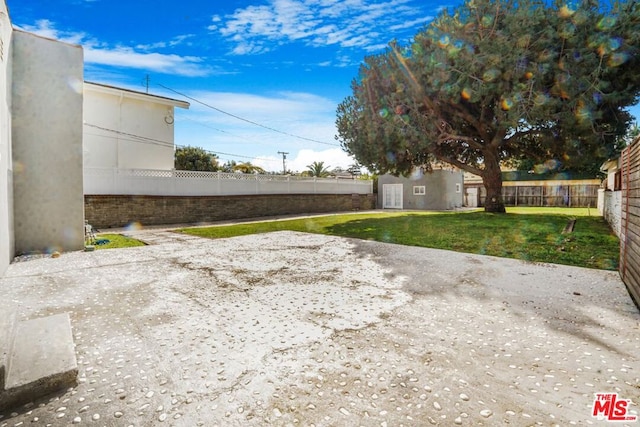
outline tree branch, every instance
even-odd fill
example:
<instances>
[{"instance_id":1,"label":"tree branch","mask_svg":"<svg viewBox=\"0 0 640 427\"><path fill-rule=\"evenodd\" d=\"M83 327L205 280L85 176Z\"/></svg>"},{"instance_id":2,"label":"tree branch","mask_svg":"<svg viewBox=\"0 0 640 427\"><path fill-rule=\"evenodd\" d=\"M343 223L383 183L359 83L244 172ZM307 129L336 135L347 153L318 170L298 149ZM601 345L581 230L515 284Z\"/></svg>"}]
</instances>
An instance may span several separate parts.
<instances>
[{"instance_id":1,"label":"tree branch","mask_svg":"<svg viewBox=\"0 0 640 427\"><path fill-rule=\"evenodd\" d=\"M457 141L463 141L468 143L469 147L476 150L481 150L485 147L483 145L477 142L475 138L466 136L452 134L447 132L443 132L441 138L442 142L446 142L450 140Z\"/></svg>"},{"instance_id":2,"label":"tree branch","mask_svg":"<svg viewBox=\"0 0 640 427\"><path fill-rule=\"evenodd\" d=\"M481 169L471 166L456 159L448 156L442 155L434 154L435 157L440 160L459 168L460 169L465 171L476 175L481 176L483 172Z\"/></svg>"}]
</instances>

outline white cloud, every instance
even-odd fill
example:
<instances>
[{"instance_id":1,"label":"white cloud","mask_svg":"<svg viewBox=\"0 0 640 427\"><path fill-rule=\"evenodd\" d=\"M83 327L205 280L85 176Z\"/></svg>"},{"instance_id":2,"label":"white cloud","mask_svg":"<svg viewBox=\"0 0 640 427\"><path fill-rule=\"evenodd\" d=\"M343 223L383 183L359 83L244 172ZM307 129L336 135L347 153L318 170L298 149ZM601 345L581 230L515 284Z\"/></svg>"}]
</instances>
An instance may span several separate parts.
<instances>
[{"instance_id":1,"label":"white cloud","mask_svg":"<svg viewBox=\"0 0 640 427\"><path fill-rule=\"evenodd\" d=\"M287 171L300 172L306 171L313 162L323 162L325 167L331 170L338 168L345 170L350 166L354 164L355 160L339 148L322 150L304 149L294 152L287 153L285 160ZM263 156L252 159L251 163L259 166L270 172L283 172L282 156Z\"/></svg>"},{"instance_id":2,"label":"white cloud","mask_svg":"<svg viewBox=\"0 0 640 427\"><path fill-rule=\"evenodd\" d=\"M237 9L231 14L223 17L218 15L212 16L212 24L208 28L221 34L231 45L231 53L237 55L264 53L274 45L299 41L313 47L336 45L343 48L361 48L370 51L385 46L389 41L397 36L393 31L418 29L423 24L431 19L420 6L412 6L417 3L410 0L269 0L267 4L258 6L252 5L242 9Z\"/></svg>"},{"instance_id":3,"label":"white cloud","mask_svg":"<svg viewBox=\"0 0 640 427\"><path fill-rule=\"evenodd\" d=\"M94 48L89 46L84 48L84 54L85 62L89 63L147 70L169 74L174 74L186 76L204 76L210 73L207 69L200 64L203 60L197 57L168 54L138 52L131 48L127 47L118 47L111 49Z\"/></svg>"},{"instance_id":4,"label":"white cloud","mask_svg":"<svg viewBox=\"0 0 640 427\"><path fill-rule=\"evenodd\" d=\"M282 171L282 159L278 151L287 152L287 169L303 172L312 161L323 161L332 168L339 167L345 168L356 162L343 152L335 138L336 133L335 120L336 102L315 94L296 92L281 92L265 95L223 92L192 92L187 95L200 102L191 101L190 110L176 111L176 144L200 146L211 151L226 154L220 156L222 160L250 161L270 171ZM263 127L240 120L237 116L261 125ZM232 117L217 110L224 111L237 117ZM203 103L215 108L206 107Z\"/></svg>"},{"instance_id":5,"label":"white cloud","mask_svg":"<svg viewBox=\"0 0 640 427\"><path fill-rule=\"evenodd\" d=\"M288 170L297 171L301 172L307 170L307 166L315 162L324 162L325 167L328 167L330 171L337 167L344 169L355 163L355 160L340 148L332 148L334 149L320 150L303 149L297 152L296 156L288 163Z\"/></svg>"},{"instance_id":6,"label":"white cloud","mask_svg":"<svg viewBox=\"0 0 640 427\"><path fill-rule=\"evenodd\" d=\"M139 69L161 73L189 76L203 76L212 74L213 70L205 65L203 58L191 56L183 56L172 54L166 54L147 51L157 48L179 44L193 36L191 35L181 35L166 43L161 43L145 46L139 46L135 49L131 47L121 46L112 47L99 42L82 32L70 32L56 29L54 23L48 20L39 20L33 25L26 25L18 28L25 31L66 43L82 45L84 50L84 57L85 63Z\"/></svg>"},{"instance_id":7,"label":"white cloud","mask_svg":"<svg viewBox=\"0 0 640 427\"><path fill-rule=\"evenodd\" d=\"M268 52L271 50L268 46L262 44L240 41L238 45L235 46L231 53L235 55L261 54Z\"/></svg>"},{"instance_id":8,"label":"white cloud","mask_svg":"<svg viewBox=\"0 0 640 427\"><path fill-rule=\"evenodd\" d=\"M268 95L230 92L217 92L199 91L187 93L189 96L201 102L232 114L254 120L264 120L268 121L285 119L290 123L302 118L330 113L335 117L335 102L319 95L301 92L279 92ZM220 113L199 103L193 103L192 110L220 115Z\"/></svg>"},{"instance_id":9,"label":"white cloud","mask_svg":"<svg viewBox=\"0 0 640 427\"><path fill-rule=\"evenodd\" d=\"M30 25L16 26L18 29L38 35L42 37L58 40L65 43L74 44L82 44L83 41L87 39L87 35L82 32L71 32L61 31L55 28L54 24L52 21L45 19L37 20L34 25Z\"/></svg>"},{"instance_id":10,"label":"white cloud","mask_svg":"<svg viewBox=\"0 0 640 427\"><path fill-rule=\"evenodd\" d=\"M175 37L168 42L162 41L150 44L140 44L136 46L136 49L143 50L150 50L178 46L186 43L188 44L187 40L191 39L191 38L195 37L195 34L186 34L184 35L180 35Z\"/></svg>"},{"instance_id":11,"label":"white cloud","mask_svg":"<svg viewBox=\"0 0 640 427\"><path fill-rule=\"evenodd\" d=\"M395 31L410 28L420 27L424 25L430 21L435 17L431 16L426 16L428 17L418 18L412 21L409 21L389 27L389 31Z\"/></svg>"}]
</instances>

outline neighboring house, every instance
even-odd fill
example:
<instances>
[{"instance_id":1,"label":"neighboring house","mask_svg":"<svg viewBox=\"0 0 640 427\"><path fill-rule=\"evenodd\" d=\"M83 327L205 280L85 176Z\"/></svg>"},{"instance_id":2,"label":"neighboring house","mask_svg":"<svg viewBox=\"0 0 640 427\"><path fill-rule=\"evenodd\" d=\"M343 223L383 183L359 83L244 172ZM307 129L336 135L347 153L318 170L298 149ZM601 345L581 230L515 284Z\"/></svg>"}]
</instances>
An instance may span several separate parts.
<instances>
[{"instance_id":1,"label":"neighboring house","mask_svg":"<svg viewBox=\"0 0 640 427\"><path fill-rule=\"evenodd\" d=\"M387 174L378 177L378 207L385 209L430 210L449 210L463 207L463 175L461 171L439 169L424 173L419 169L408 177Z\"/></svg>"},{"instance_id":2,"label":"neighboring house","mask_svg":"<svg viewBox=\"0 0 640 427\"><path fill-rule=\"evenodd\" d=\"M606 178L604 182L604 186L603 190L614 191L621 191L621 173L620 160L619 156L605 162L599 169L606 174Z\"/></svg>"},{"instance_id":3,"label":"neighboring house","mask_svg":"<svg viewBox=\"0 0 640 427\"><path fill-rule=\"evenodd\" d=\"M75 250L84 248L84 210L82 156L82 120L83 51L81 47L60 42L17 30L13 30L5 0L0 1L0 275L2 275L15 254L29 251Z\"/></svg>"},{"instance_id":4,"label":"neighboring house","mask_svg":"<svg viewBox=\"0 0 640 427\"><path fill-rule=\"evenodd\" d=\"M84 117L83 148L84 168L141 169L170 170L174 168L174 107L189 108L190 103L169 98L97 83L85 82L83 107Z\"/></svg>"}]
</instances>

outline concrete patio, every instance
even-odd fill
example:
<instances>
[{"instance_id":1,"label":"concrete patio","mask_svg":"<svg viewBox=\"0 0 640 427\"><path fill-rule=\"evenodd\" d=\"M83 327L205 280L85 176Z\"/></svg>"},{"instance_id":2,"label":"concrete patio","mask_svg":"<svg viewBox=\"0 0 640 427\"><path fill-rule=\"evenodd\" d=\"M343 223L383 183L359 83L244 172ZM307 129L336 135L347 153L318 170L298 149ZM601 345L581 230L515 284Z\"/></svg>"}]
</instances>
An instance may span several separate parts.
<instances>
[{"instance_id":1,"label":"concrete patio","mask_svg":"<svg viewBox=\"0 0 640 427\"><path fill-rule=\"evenodd\" d=\"M0 415L0 427L35 425L148 426L292 426L559 425L607 425L591 416L596 392L609 392L634 401L629 416L640 412L640 317L617 273L292 232L281 232L218 240L209 240L157 230L140 232L153 245L127 249L69 253L12 264L0 284L0 311L15 307L21 320L66 312L70 314L79 373L77 386Z\"/></svg>"}]
</instances>

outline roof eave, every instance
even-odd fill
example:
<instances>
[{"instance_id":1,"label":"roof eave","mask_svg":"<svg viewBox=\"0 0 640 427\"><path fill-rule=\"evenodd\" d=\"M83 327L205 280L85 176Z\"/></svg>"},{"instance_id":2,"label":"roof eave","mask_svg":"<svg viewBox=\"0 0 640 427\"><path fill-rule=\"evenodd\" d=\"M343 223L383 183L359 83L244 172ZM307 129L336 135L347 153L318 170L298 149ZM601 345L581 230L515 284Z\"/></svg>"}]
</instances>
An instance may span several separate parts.
<instances>
[{"instance_id":1,"label":"roof eave","mask_svg":"<svg viewBox=\"0 0 640 427\"><path fill-rule=\"evenodd\" d=\"M99 92L126 96L130 98L146 101L150 101L151 100L156 103L187 109L190 107L190 103L188 102L171 98L147 93L119 87L98 83L85 81L84 84L92 89Z\"/></svg>"}]
</instances>

